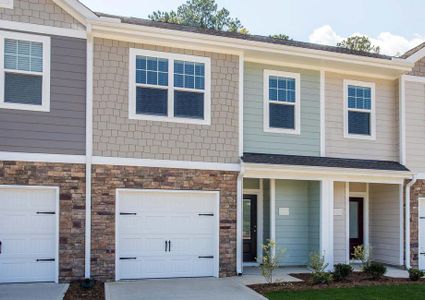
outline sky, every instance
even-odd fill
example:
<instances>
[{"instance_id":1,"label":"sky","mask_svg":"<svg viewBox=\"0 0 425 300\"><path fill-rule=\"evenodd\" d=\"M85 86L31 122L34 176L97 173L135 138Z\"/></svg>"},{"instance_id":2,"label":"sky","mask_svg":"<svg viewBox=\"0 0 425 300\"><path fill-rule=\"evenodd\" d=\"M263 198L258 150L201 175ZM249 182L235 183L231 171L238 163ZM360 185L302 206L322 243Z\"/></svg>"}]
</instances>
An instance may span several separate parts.
<instances>
[{"instance_id":1,"label":"sky","mask_svg":"<svg viewBox=\"0 0 425 300\"><path fill-rule=\"evenodd\" d=\"M380 46L381 53L391 55L401 54L408 50L425 41L425 0L324 0L319 1L315 0L216 0L219 6L227 8L233 17L239 18L244 26L253 34L267 35L281 33L289 35L291 39L330 45L334 45L346 37L359 34L368 36L374 44ZM118 15L146 18L152 11L160 10L165 11L174 10L181 4L185 3L185 0L79 0L93 10Z\"/></svg>"}]
</instances>

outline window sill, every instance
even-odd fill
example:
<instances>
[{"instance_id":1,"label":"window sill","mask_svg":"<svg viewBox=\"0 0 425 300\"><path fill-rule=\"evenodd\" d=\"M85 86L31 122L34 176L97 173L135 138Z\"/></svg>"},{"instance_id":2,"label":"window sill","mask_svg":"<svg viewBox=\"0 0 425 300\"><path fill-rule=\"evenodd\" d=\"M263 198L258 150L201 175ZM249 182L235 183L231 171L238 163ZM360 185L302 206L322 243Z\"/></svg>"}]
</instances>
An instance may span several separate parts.
<instances>
[{"instance_id":1,"label":"window sill","mask_svg":"<svg viewBox=\"0 0 425 300\"><path fill-rule=\"evenodd\" d=\"M349 139L353 139L366 140L370 140L375 141L376 139L376 137L372 135L365 135L355 134L351 134L345 133L344 136L344 138Z\"/></svg>"},{"instance_id":2,"label":"window sill","mask_svg":"<svg viewBox=\"0 0 425 300\"><path fill-rule=\"evenodd\" d=\"M50 112L50 107L49 107L46 105L36 105L26 104L10 103L6 103L2 102L4 103L0 103L0 109L4 109L23 110L27 111L44 112Z\"/></svg>"},{"instance_id":3,"label":"window sill","mask_svg":"<svg viewBox=\"0 0 425 300\"><path fill-rule=\"evenodd\" d=\"M210 120L202 119L180 118L176 117L160 116L149 115L137 114L129 114L129 119L135 120L156 121L160 122L179 123L184 124L205 125L211 125L211 124Z\"/></svg>"},{"instance_id":4,"label":"window sill","mask_svg":"<svg viewBox=\"0 0 425 300\"><path fill-rule=\"evenodd\" d=\"M264 132L269 133L287 134L298 135L300 135L300 130L298 129L292 129L278 128L274 128L266 127L265 129L264 127Z\"/></svg>"}]
</instances>

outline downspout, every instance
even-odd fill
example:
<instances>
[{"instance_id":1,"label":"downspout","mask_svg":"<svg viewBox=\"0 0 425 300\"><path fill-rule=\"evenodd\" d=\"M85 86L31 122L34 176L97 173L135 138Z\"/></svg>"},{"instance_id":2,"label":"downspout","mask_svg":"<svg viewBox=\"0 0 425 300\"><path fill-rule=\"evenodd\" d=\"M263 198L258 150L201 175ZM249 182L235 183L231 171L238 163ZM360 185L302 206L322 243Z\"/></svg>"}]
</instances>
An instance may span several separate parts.
<instances>
[{"instance_id":1,"label":"downspout","mask_svg":"<svg viewBox=\"0 0 425 300\"><path fill-rule=\"evenodd\" d=\"M405 192L405 265L408 270L411 267L410 260L411 255L410 250L410 190L413 185L417 182L417 177L418 176L414 175L410 182L406 185Z\"/></svg>"},{"instance_id":2,"label":"downspout","mask_svg":"<svg viewBox=\"0 0 425 300\"><path fill-rule=\"evenodd\" d=\"M241 163L241 169L237 179L237 231L236 252L237 250L236 257L236 271L237 275L242 275L243 270L242 261L243 257L242 256L242 221L243 223L242 216L243 218L242 212L243 190L243 184L244 168L242 160Z\"/></svg>"}]
</instances>

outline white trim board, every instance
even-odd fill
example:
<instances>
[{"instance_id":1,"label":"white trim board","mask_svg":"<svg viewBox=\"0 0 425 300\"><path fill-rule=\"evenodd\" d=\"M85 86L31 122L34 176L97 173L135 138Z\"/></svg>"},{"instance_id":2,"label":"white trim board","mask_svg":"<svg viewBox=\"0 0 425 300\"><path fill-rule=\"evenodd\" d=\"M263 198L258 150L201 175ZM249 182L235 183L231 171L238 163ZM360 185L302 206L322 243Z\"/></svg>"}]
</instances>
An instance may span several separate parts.
<instances>
[{"instance_id":1,"label":"white trim board","mask_svg":"<svg viewBox=\"0 0 425 300\"><path fill-rule=\"evenodd\" d=\"M402 75L402 78L406 81L414 82L423 83L425 84L425 77L416 76L410 75Z\"/></svg>"},{"instance_id":2,"label":"white trim board","mask_svg":"<svg viewBox=\"0 0 425 300\"><path fill-rule=\"evenodd\" d=\"M92 164L107 165L134 166L147 167L170 168L187 169L216 170L225 171L232 171L239 172L241 169L238 163L233 164L229 163L198 162L192 161L163 160L146 159L126 158L111 157L93 156L92 160Z\"/></svg>"},{"instance_id":3,"label":"white trim board","mask_svg":"<svg viewBox=\"0 0 425 300\"><path fill-rule=\"evenodd\" d=\"M58 163L71 163L84 164L86 161L86 155L69 155L57 154L35 153L11 152L6 152L0 151L0 161L16 161L35 162Z\"/></svg>"},{"instance_id":4,"label":"white trim board","mask_svg":"<svg viewBox=\"0 0 425 300\"><path fill-rule=\"evenodd\" d=\"M0 28L2 29L28 32L36 34L41 34L62 36L75 38L86 39L87 35L86 31L80 30L71 29L42 25L28 23L11 21L4 20L0 20Z\"/></svg>"}]
</instances>

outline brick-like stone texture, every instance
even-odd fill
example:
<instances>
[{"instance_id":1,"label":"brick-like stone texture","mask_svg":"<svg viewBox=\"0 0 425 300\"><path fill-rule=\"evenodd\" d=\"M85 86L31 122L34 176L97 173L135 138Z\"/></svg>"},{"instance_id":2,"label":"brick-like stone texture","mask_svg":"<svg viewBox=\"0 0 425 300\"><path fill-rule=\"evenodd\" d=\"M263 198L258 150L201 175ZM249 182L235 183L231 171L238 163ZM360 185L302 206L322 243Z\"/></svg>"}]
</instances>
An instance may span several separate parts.
<instances>
[{"instance_id":1,"label":"brick-like stone texture","mask_svg":"<svg viewBox=\"0 0 425 300\"><path fill-rule=\"evenodd\" d=\"M419 203L418 199L424 197L425 197L425 180L419 180L411 187L410 194L410 230L411 240L410 244L411 250L411 255L410 259L412 267L418 267L418 254L419 248L418 250L419 238L419 225L418 221L419 207Z\"/></svg>"},{"instance_id":2,"label":"brick-like stone texture","mask_svg":"<svg viewBox=\"0 0 425 300\"><path fill-rule=\"evenodd\" d=\"M71 29L84 29L83 25L57 5L52 0L14 0L14 8L10 9L0 8L0 19L3 20L27 23L57 27Z\"/></svg>"},{"instance_id":3,"label":"brick-like stone texture","mask_svg":"<svg viewBox=\"0 0 425 300\"><path fill-rule=\"evenodd\" d=\"M236 203L237 193L236 188L237 172L194 170L156 168L102 165L93 165L92 192L92 246L91 269L93 277L100 280L113 280L115 275L115 211L116 189L121 188L152 189L201 190L220 191L220 277L235 275L236 271Z\"/></svg>"},{"instance_id":4,"label":"brick-like stone texture","mask_svg":"<svg viewBox=\"0 0 425 300\"><path fill-rule=\"evenodd\" d=\"M105 156L134 158L217 162L224 163L238 163L238 68L239 61L237 56L156 46L115 41L96 38L94 42L94 93L93 97L94 115L93 131L94 135L94 155ZM128 104L129 69L129 48L139 48L157 51L211 57L211 125L199 125L129 119Z\"/></svg>"},{"instance_id":5,"label":"brick-like stone texture","mask_svg":"<svg viewBox=\"0 0 425 300\"><path fill-rule=\"evenodd\" d=\"M409 75L411 75L425 77L425 57L416 62L414 67L410 73L409 71Z\"/></svg>"},{"instance_id":6,"label":"brick-like stone texture","mask_svg":"<svg viewBox=\"0 0 425 300\"><path fill-rule=\"evenodd\" d=\"M52 186L58 186L60 190L60 196L59 263L59 279L63 282L68 282L72 280L80 279L84 277L84 264L85 200L85 164L36 163L26 162L8 162L0 161L0 185L29 185Z\"/></svg>"}]
</instances>

